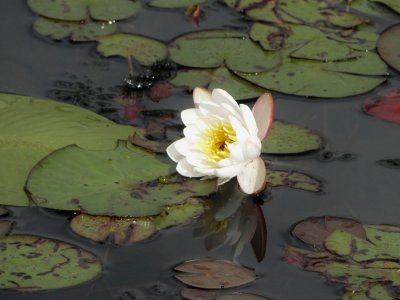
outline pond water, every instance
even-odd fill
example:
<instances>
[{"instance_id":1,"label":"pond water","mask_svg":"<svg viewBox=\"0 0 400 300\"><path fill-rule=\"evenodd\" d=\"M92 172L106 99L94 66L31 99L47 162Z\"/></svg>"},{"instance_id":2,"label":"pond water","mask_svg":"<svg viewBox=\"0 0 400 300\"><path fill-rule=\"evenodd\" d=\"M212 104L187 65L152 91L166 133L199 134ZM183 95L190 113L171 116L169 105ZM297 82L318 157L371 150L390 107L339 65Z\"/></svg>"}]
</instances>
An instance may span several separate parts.
<instances>
[{"instance_id":1,"label":"pond water","mask_svg":"<svg viewBox=\"0 0 400 300\"><path fill-rule=\"evenodd\" d=\"M400 75L393 69L389 69L390 75L385 82L366 94L335 99L310 98L273 92L275 100L275 118L304 126L321 135L325 142L322 150L295 155L266 156L276 169L302 172L320 180L323 185L322 191L317 193L282 187L274 188L270 195L261 195L266 201L262 206L268 229L268 240L266 258L258 263L250 246L246 246L238 258L241 264L254 268L257 274L257 281L233 291L253 293L272 299L340 299L343 285L330 283L318 273L304 271L283 261L284 247L297 243L290 233L293 224L309 217L329 215L354 219L364 224L386 224L399 225L398 211L400 172L398 168L388 168L378 164L379 160L400 158L399 125L369 116L363 112L362 105L366 99L375 99L400 86ZM91 251L102 260L104 270L101 276L87 283L63 289L32 292L0 291L0 299L14 300L87 299L107 300L112 299L181 299L180 291L184 285L173 278L175 265L190 259L209 257L232 260L232 250L228 244L206 252L203 238L194 238L192 225L177 226L158 232L148 240L130 245L118 246L107 243L97 243L78 236L69 229L68 222L73 213L53 211L49 209L16 207L8 206L11 213L7 218L16 222L11 234L33 234L65 241ZM118 57L104 58L96 52L94 43L53 42L33 32L32 24L37 17L23 1L0 1L2 15L0 61L2 72L0 79L0 92L54 99L86 107L118 123L125 124L136 123L123 118L122 106L103 94L114 94L128 70L126 60ZM235 29L247 31L250 25L242 16L220 3L202 4L202 16L198 26L185 15L183 9L161 9L144 6L135 17L120 22L119 31L136 33L167 42L185 33L207 29ZM181 110L192 107L192 95L183 89L174 89L170 96L157 102L144 99L139 103L145 110ZM400 21L398 16L374 18L379 33ZM326 151L333 154L333 159L322 159ZM75 97L65 97L67 90L75 92ZM64 88L68 83L75 85L71 88Z\"/></svg>"}]
</instances>

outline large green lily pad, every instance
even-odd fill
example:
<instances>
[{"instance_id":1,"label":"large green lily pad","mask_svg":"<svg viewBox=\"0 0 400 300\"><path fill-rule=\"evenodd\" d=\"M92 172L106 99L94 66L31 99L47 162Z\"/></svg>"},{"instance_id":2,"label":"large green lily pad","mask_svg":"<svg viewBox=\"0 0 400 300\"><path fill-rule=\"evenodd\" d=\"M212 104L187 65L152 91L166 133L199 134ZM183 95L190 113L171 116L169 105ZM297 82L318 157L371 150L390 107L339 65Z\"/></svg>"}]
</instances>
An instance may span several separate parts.
<instances>
[{"instance_id":1,"label":"large green lily pad","mask_svg":"<svg viewBox=\"0 0 400 300\"><path fill-rule=\"evenodd\" d=\"M249 82L244 80L228 70L226 67L221 67L217 69L187 69L178 71L176 77L169 82L176 86L185 86L192 90L196 87L201 86L206 87L210 90L217 88L221 88L227 91L237 100L242 100L255 98L266 92L266 90L254 85Z\"/></svg>"},{"instance_id":2,"label":"large green lily pad","mask_svg":"<svg viewBox=\"0 0 400 300\"><path fill-rule=\"evenodd\" d=\"M386 62L392 67L398 71L400 71L400 43L398 42L400 38L400 25L397 25L390 28L383 33L380 37L377 45L379 53Z\"/></svg>"},{"instance_id":3,"label":"large green lily pad","mask_svg":"<svg viewBox=\"0 0 400 300\"><path fill-rule=\"evenodd\" d=\"M247 34L238 31L224 30L210 30L186 34L174 40L169 46L170 58L177 63L187 67L206 68L212 68L219 67L224 65L231 70L246 72L259 72L269 70L280 64L280 57L263 50L255 43L251 41Z\"/></svg>"},{"instance_id":4,"label":"large green lily pad","mask_svg":"<svg viewBox=\"0 0 400 300\"><path fill-rule=\"evenodd\" d=\"M168 177L173 170L173 166L165 156L152 154L143 150L124 141L120 141L114 150L99 151L86 150L73 145L57 150L40 162L32 169L26 186L34 203L42 207L66 210L74 210L96 215L134 216L146 216L158 214L163 210L164 206L181 203L189 197L207 195L215 191L215 180L207 180L201 181L193 179L185 180L179 177Z\"/></svg>"},{"instance_id":5,"label":"large green lily pad","mask_svg":"<svg viewBox=\"0 0 400 300\"><path fill-rule=\"evenodd\" d=\"M38 236L22 235L13 235L0 237L0 261L1 259L0 271L2 275L0 278L0 288L22 291L43 290L70 287L88 281L99 275L102 270L101 264L93 254L87 251L67 243Z\"/></svg>"},{"instance_id":6,"label":"large green lily pad","mask_svg":"<svg viewBox=\"0 0 400 300\"><path fill-rule=\"evenodd\" d=\"M112 56L132 57L144 65L151 65L166 58L168 54L167 47L161 42L147 37L131 34L120 33L112 35L106 36L98 38L99 45L98 43L97 49L102 55L107 57Z\"/></svg>"},{"instance_id":7,"label":"large green lily pad","mask_svg":"<svg viewBox=\"0 0 400 300\"><path fill-rule=\"evenodd\" d=\"M76 144L87 149L113 149L117 139L126 139L132 132L132 127L119 125L85 109L70 105L48 100L37 99L29 97L7 94L0 94L0 163L2 167L0 171L0 203L7 205L25 206L29 205L29 201L23 189L28 173L37 162L56 149L72 144Z\"/></svg>"},{"instance_id":8,"label":"large green lily pad","mask_svg":"<svg viewBox=\"0 0 400 300\"><path fill-rule=\"evenodd\" d=\"M267 169L267 173L266 178L267 186L274 187L278 187L282 186L314 192L319 192L322 185L320 181L306 174L294 171L279 171L275 170Z\"/></svg>"},{"instance_id":9,"label":"large green lily pad","mask_svg":"<svg viewBox=\"0 0 400 300\"><path fill-rule=\"evenodd\" d=\"M28 0L28 4L32 10L41 15L50 18L59 20L76 21L87 20L89 14L92 19L108 21L125 19L134 15L141 8L140 1L136 0Z\"/></svg>"},{"instance_id":10,"label":"large green lily pad","mask_svg":"<svg viewBox=\"0 0 400 300\"><path fill-rule=\"evenodd\" d=\"M88 21L84 23L79 22L63 21L58 21L41 17L36 20L33 25L36 32L43 36L48 37L55 40L61 40L68 37L75 42L83 42L96 40L97 37L111 34L117 30L117 26L115 22L94 22Z\"/></svg>"},{"instance_id":11,"label":"large green lily pad","mask_svg":"<svg viewBox=\"0 0 400 300\"><path fill-rule=\"evenodd\" d=\"M320 136L312 132L308 129L299 125L278 121L273 121L270 131L267 137L263 142L262 147L262 152L266 154L297 154L315 150L319 150L322 146L323 142Z\"/></svg>"},{"instance_id":12,"label":"large green lily pad","mask_svg":"<svg viewBox=\"0 0 400 300\"><path fill-rule=\"evenodd\" d=\"M202 3L206 1L207 0L151 0L149 4L150 6L162 8L174 8L187 7L193 5L197 5Z\"/></svg>"}]
</instances>

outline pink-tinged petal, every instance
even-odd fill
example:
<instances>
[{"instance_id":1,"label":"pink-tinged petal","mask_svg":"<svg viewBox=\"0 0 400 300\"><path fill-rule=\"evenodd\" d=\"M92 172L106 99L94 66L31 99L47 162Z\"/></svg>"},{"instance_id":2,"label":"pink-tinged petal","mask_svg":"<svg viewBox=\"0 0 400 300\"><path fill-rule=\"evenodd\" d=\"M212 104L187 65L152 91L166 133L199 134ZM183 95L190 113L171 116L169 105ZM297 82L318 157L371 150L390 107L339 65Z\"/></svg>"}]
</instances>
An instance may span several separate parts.
<instances>
[{"instance_id":1,"label":"pink-tinged petal","mask_svg":"<svg viewBox=\"0 0 400 300\"><path fill-rule=\"evenodd\" d=\"M259 157L258 157L245 165L243 171L237 175L237 179L240 187L243 192L247 194L253 194L259 192L263 190L266 184L266 169L264 161Z\"/></svg>"},{"instance_id":2,"label":"pink-tinged petal","mask_svg":"<svg viewBox=\"0 0 400 300\"><path fill-rule=\"evenodd\" d=\"M194 123L196 123L197 119L198 119L204 116L203 115L198 109L192 108L190 109L186 109L181 112L181 119L185 126L188 126Z\"/></svg>"},{"instance_id":3,"label":"pink-tinged petal","mask_svg":"<svg viewBox=\"0 0 400 300\"><path fill-rule=\"evenodd\" d=\"M195 170L193 165L192 165L184 158L179 161L176 168L177 172L183 176L188 177L201 177L205 174L200 173Z\"/></svg>"},{"instance_id":4,"label":"pink-tinged petal","mask_svg":"<svg viewBox=\"0 0 400 300\"><path fill-rule=\"evenodd\" d=\"M221 168L217 168L215 171L215 175L218 177L234 177L236 176L243 171L243 169L246 164L244 163L240 163L238 164L232 165L225 167Z\"/></svg>"},{"instance_id":5,"label":"pink-tinged petal","mask_svg":"<svg viewBox=\"0 0 400 300\"><path fill-rule=\"evenodd\" d=\"M242 117L249 132L251 136L257 136L258 134L258 127L253 114L249 107L247 105L241 104L240 106Z\"/></svg>"},{"instance_id":6,"label":"pink-tinged petal","mask_svg":"<svg viewBox=\"0 0 400 300\"><path fill-rule=\"evenodd\" d=\"M230 115L229 120L236 134L237 141L240 143L241 143L248 139L249 137L249 133L247 130L240 121L235 118L231 116Z\"/></svg>"},{"instance_id":7,"label":"pink-tinged petal","mask_svg":"<svg viewBox=\"0 0 400 300\"><path fill-rule=\"evenodd\" d=\"M258 98L252 109L253 114L258 128L258 136L261 141L265 138L271 126L273 120L274 114L274 103L273 98L271 93L265 93Z\"/></svg>"},{"instance_id":8,"label":"pink-tinged petal","mask_svg":"<svg viewBox=\"0 0 400 300\"><path fill-rule=\"evenodd\" d=\"M221 185L226 183L227 182L232 179L232 177L222 178L221 177L217 179L217 185Z\"/></svg>"},{"instance_id":9,"label":"pink-tinged petal","mask_svg":"<svg viewBox=\"0 0 400 300\"><path fill-rule=\"evenodd\" d=\"M181 155L176 148L176 145L178 141L176 141L167 147L166 151L169 157L175 162L177 162L183 158L184 156Z\"/></svg>"},{"instance_id":10,"label":"pink-tinged petal","mask_svg":"<svg viewBox=\"0 0 400 300\"><path fill-rule=\"evenodd\" d=\"M196 87L193 91L193 97L194 105L196 108L198 107L200 103L211 103L213 102L211 94L207 89L199 87Z\"/></svg>"}]
</instances>

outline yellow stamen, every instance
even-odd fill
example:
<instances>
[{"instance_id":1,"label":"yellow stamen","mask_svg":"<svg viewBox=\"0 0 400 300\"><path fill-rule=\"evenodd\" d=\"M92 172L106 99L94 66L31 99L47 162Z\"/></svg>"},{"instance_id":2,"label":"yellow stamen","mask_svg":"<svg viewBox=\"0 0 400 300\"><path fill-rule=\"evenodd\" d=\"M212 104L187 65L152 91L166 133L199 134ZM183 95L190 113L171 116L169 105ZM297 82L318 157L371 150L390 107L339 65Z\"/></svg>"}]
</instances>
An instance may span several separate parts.
<instances>
[{"instance_id":1,"label":"yellow stamen","mask_svg":"<svg viewBox=\"0 0 400 300\"><path fill-rule=\"evenodd\" d=\"M228 148L228 145L236 141L236 134L232 127L230 123L220 121L207 128L207 129L202 132L205 136L203 140L198 144L199 148L211 161L215 163L230 156L230 152Z\"/></svg>"}]
</instances>

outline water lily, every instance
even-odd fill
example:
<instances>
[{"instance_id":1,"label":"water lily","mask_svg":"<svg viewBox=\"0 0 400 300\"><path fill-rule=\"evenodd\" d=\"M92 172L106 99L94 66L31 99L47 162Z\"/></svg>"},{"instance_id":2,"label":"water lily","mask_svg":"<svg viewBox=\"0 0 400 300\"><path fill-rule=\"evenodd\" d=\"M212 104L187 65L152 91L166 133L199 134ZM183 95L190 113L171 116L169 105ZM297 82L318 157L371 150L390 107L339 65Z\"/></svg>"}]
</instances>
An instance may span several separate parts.
<instances>
[{"instance_id":1,"label":"water lily","mask_svg":"<svg viewBox=\"0 0 400 300\"><path fill-rule=\"evenodd\" d=\"M236 176L242 191L248 194L256 193L262 190L265 185L266 170L264 161L260 158L262 141L266 136L271 125L273 117L273 98L268 92L259 97L252 110L246 105L237 103L229 93L221 89L214 89L211 94L208 90L201 88L195 88L193 95L195 108L183 110L181 114L182 121L186 127L183 132L185 137L176 141L167 148L168 156L177 163L177 172L186 177L218 177L218 185L225 183Z\"/></svg>"}]
</instances>

